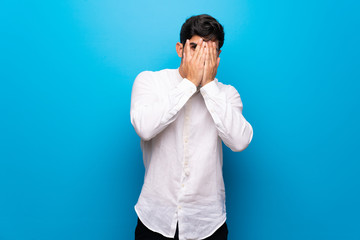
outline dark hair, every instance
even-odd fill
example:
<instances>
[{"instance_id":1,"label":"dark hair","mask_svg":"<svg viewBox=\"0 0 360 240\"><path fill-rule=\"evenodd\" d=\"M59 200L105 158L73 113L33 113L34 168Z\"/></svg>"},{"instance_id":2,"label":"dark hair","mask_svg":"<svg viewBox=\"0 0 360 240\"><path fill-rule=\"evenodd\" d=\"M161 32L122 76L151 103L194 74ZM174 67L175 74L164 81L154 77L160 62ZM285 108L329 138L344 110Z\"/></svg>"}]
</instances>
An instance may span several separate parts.
<instances>
[{"instance_id":1,"label":"dark hair","mask_svg":"<svg viewBox=\"0 0 360 240\"><path fill-rule=\"evenodd\" d=\"M180 34L180 41L184 46L187 39L191 39L194 35L198 35L206 40L219 40L219 50L223 46L224 40L224 30L222 25L214 18L206 14L201 14L203 15L198 15L188 18L182 26Z\"/></svg>"}]
</instances>

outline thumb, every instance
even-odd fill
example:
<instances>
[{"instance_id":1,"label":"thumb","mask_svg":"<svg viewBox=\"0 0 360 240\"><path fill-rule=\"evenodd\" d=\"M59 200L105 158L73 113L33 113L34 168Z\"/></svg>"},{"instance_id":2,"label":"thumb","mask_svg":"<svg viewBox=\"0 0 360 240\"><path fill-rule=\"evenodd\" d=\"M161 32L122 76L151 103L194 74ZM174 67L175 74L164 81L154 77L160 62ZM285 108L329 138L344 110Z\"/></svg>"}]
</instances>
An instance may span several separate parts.
<instances>
[{"instance_id":1,"label":"thumb","mask_svg":"<svg viewBox=\"0 0 360 240\"><path fill-rule=\"evenodd\" d=\"M204 60L205 64L205 68L209 67L208 66L209 58L209 51L207 47L205 50L205 59Z\"/></svg>"}]
</instances>

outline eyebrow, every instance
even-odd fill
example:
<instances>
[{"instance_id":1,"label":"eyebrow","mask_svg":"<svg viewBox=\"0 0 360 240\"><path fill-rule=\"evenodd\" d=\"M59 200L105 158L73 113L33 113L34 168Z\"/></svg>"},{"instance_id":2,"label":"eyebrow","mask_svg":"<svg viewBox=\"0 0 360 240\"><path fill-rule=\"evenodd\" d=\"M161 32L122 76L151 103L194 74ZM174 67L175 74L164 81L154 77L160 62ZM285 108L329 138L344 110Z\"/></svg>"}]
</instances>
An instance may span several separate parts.
<instances>
[{"instance_id":1,"label":"eyebrow","mask_svg":"<svg viewBox=\"0 0 360 240\"><path fill-rule=\"evenodd\" d=\"M196 48L197 46L197 44L193 42L192 43L191 41L190 46ZM218 48L216 48L216 49L218 53L220 49Z\"/></svg>"},{"instance_id":2,"label":"eyebrow","mask_svg":"<svg viewBox=\"0 0 360 240\"><path fill-rule=\"evenodd\" d=\"M193 42L191 42L190 45L191 47L195 47L196 49L197 44Z\"/></svg>"}]
</instances>

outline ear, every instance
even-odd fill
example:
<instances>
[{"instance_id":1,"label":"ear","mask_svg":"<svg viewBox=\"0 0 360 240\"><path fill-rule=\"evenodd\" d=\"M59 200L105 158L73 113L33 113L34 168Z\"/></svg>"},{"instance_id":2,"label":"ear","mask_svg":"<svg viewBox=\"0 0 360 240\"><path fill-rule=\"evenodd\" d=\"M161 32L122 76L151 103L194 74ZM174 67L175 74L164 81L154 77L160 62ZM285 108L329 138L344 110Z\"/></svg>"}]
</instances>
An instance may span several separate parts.
<instances>
[{"instance_id":1,"label":"ear","mask_svg":"<svg viewBox=\"0 0 360 240\"><path fill-rule=\"evenodd\" d=\"M176 45L176 51L179 57L182 58L183 52L183 44L179 42L177 42Z\"/></svg>"},{"instance_id":2,"label":"ear","mask_svg":"<svg viewBox=\"0 0 360 240\"><path fill-rule=\"evenodd\" d=\"M220 50L219 49L218 56L219 58L219 56L222 51Z\"/></svg>"}]
</instances>

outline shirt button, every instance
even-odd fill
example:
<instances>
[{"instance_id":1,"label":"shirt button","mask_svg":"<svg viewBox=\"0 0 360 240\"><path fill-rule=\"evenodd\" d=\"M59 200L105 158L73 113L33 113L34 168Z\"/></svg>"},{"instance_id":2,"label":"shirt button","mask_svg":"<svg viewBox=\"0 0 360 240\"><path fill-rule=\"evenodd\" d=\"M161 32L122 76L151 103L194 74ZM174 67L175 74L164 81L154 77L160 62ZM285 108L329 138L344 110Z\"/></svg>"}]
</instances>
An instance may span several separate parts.
<instances>
[{"instance_id":1,"label":"shirt button","mask_svg":"<svg viewBox=\"0 0 360 240\"><path fill-rule=\"evenodd\" d=\"M184 188L184 184L180 185L183 187L181 188Z\"/></svg>"},{"instance_id":2,"label":"shirt button","mask_svg":"<svg viewBox=\"0 0 360 240\"><path fill-rule=\"evenodd\" d=\"M185 172L186 176L189 176L190 174L189 170L186 170Z\"/></svg>"},{"instance_id":3,"label":"shirt button","mask_svg":"<svg viewBox=\"0 0 360 240\"><path fill-rule=\"evenodd\" d=\"M186 139L185 137L185 143L189 142L188 141L187 137Z\"/></svg>"},{"instance_id":4,"label":"shirt button","mask_svg":"<svg viewBox=\"0 0 360 240\"><path fill-rule=\"evenodd\" d=\"M181 206L178 206L179 211L181 208Z\"/></svg>"},{"instance_id":5,"label":"shirt button","mask_svg":"<svg viewBox=\"0 0 360 240\"><path fill-rule=\"evenodd\" d=\"M184 163L186 167L188 165L188 161L186 161Z\"/></svg>"}]
</instances>

